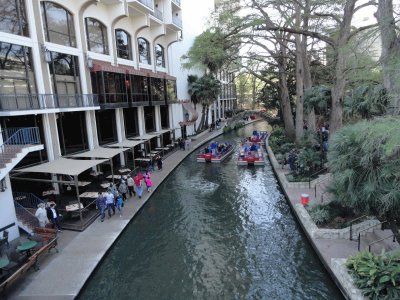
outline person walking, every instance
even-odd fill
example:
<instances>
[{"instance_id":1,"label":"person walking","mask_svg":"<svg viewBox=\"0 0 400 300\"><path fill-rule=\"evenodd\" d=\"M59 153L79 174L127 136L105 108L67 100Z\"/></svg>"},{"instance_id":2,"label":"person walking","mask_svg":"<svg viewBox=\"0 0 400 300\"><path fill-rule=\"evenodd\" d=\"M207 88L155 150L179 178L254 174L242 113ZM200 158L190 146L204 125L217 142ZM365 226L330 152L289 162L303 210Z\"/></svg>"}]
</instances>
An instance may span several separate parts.
<instances>
[{"instance_id":1,"label":"person walking","mask_svg":"<svg viewBox=\"0 0 400 300\"><path fill-rule=\"evenodd\" d=\"M143 191L142 182L143 176L140 175L142 174L138 174L134 177L135 189L136 187L136 192L139 198L143 197L142 196Z\"/></svg>"},{"instance_id":2,"label":"person walking","mask_svg":"<svg viewBox=\"0 0 400 300\"><path fill-rule=\"evenodd\" d=\"M121 182L118 189L118 192L122 195L123 201L126 201L127 200L127 196L126 196L128 189L128 188L124 180L121 180Z\"/></svg>"},{"instance_id":3,"label":"person walking","mask_svg":"<svg viewBox=\"0 0 400 300\"><path fill-rule=\"evenodd\" d=\"M98 192L98 196L96 200L96 206L100 211L101 222L103 222L105 217L105 210L107 206L106 203L106 197L100 192Z\"/></svg>"},{"instance_id":4,"label":"person walking","mask_svg":"<svg viewBox=\"0 0 400 300\"><path fill-rule=\"evenodd\" d=\"M35 213L35 215L39 222L39 226L43 228L47 227L46 226L49 222L47 215L47 212L45 208L45 204L43 203L39 203L37 206L38 208Z\"/></svg>"},{"instance_id":5,"label":"person walking","mask_svg":"<svg viewBox=\"0 0 400 300\"><path fill-rule=\"evenodd\" d=\"M108 214L108 218L110 219L112 215L111 212L112 210L114 215L115 213L114 200L114 196L110 189L105 196L106 198L106 203Z\"/></svg>"},{"instance_id":6,"label":"person walking","mask_svg":"<svg viewBox=\"0 0 400 300\"><path fill-rule=\"evenodd\" d=\"M147 192L151 192L151 188L153 184L151 178L149 177L145 177L145 178L144 180L147 188Z\"/></svg>"},{"instance_id":7,"label":"person walking","mask_svg":"<svg viewBox=\"0 0 400 300\"><path fill-rule=\"evenodd\" d=\"M117 193L116 202L116 206L120 217L122 217L122 211L124 204L123 196L121 194Z\"/></svg>"},{"instance_id":8,"label":"person walking","mask_svg":"<svg viewBox=\"0 0 400 300\"><path fill-rule=\"evenodd\" d=\"M130 197L135 196L134 183L134 181L132 177L130 176L132 175L128 175L127 181L127 185Z\"/></svg>"},{"instance_id":9,"label":"person walking","mask_svg":"<svg viewBox=\"0 0 400 300\"><path fill-rule=\"evenodd\" d=\"M61 226L59 221L60 219L60 215L57 209L56 208L56 203L52 201L48 203L48 206L46 210L47 214L47 218L53 223L54 228L61 232Z\"/></svg>"},{"instance_id":10,"label":"person walking","mask_svg":"<svg viewBox=\"0 0 400 300\"><path fill-rule=\"evenodd\" d=\"M162 158L159 156L157 156L157 161L156 159L158 170L162 170L162 163L163 165Z\"/></svg>"}]
</instances>

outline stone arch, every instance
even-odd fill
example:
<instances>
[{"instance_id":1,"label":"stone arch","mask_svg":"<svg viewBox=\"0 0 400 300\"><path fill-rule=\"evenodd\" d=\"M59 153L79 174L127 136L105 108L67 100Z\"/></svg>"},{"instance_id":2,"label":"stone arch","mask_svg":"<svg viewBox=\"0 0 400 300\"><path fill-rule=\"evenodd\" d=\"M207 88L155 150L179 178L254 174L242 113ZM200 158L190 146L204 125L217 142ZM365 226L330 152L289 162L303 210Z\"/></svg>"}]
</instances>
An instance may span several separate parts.
<instances>
[{"instance_id":1,"label":"stone arch","mask_svg":"<svg viewBox=\"0 0 400 300\"><path fill-rule=\"evenodd\" d=\"M234 115L232 118L228 119L226 126L232 127L235 126L238 122L243 120L243 118L253 116L257 116L263 119L269 123L272 124L276 123L278 120L278 118L274 116L270 113L264 111L252 110L245 110Z\"/></svg>"}]
</instances>

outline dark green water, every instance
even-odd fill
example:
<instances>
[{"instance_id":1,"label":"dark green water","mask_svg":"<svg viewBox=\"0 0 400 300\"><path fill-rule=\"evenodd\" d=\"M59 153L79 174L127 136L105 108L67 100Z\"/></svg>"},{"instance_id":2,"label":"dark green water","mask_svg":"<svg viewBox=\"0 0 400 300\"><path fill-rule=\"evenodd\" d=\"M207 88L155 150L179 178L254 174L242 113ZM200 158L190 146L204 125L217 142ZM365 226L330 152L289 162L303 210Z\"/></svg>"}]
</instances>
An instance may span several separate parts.
<instances>
[{"instance_id":1,"label":"dark green water","mask_svg":"<svg viewBox=\"0 0 400 300\"><path fill-rule=\"evenodd\" d=\"M344 299L328 275L297 224L279 187L269 164L264 167L237 167L235 161L236 153L221 165L196 163L194 152L163 183L121 236L92 276L81 293L78 299L175 299ZM263 130L267 124L259 123L220 138L236 142L248 135L255 129Z\"/></svg>"}]
</instances>

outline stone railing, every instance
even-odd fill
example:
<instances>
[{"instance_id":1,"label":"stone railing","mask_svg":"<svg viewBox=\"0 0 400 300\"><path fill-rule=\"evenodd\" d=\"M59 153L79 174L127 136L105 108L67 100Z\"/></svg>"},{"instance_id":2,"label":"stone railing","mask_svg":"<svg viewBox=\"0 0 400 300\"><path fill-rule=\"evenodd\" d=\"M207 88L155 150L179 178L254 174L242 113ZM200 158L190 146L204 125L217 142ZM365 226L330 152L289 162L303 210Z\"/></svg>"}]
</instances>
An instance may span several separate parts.
<instances>
[{"instance_id":1,"label":"stone railing","mask_svg":"<svg viewBox=\"0 0 400 300\"><path fill-rule=\"evenodd\" d=\"M340 258L332 258L331 261L331 268L337 279L340 283L342 287L346 292L349 296L351 300L368 300L362 294L361 290L355 287L354 281L353 277L349 274L347 269L345 265L346 259Z\"/></svg>"}]
</instances>

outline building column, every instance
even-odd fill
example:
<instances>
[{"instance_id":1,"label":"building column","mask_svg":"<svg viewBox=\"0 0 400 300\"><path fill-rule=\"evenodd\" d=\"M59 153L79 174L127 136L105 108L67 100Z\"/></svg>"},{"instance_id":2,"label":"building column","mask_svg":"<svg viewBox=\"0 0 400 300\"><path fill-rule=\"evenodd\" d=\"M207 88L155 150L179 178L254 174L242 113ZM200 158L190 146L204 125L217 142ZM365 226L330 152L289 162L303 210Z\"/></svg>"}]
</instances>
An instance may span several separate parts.
<instances>
[{"instance_id":1,"label":"building column","mask_svg":"<svg viewBox=\"0 0 400 300\"><path fill-rule=\"evenodd\" d=\"M57 122L57 117L58 117L56 113L51 113L47 114L43 114L42 117L44 134L46 150L49 162L61 157L61 152L58 135ZM53 188L56 192L56 194L59 194L59 184L53 182ZM52 180L57 180L57 175L52 175Z\"/></svg>"},{"instance_id":2,"label":"building column","mask_svg":"<svg viewBox=\"0 0 400 300\"><path fill-rule=\"evenodd\" d=\"M145 134L145 130L144 115L144 108L141 106L139 106L137 110L138 127L139 131L139 136L141 136Z\"/></svg>"},{"instance_id":3,"label":"building column","mask_svg":"<svg viewBox=\"0 0 400 300\"><path fill-rule=\"evenodd\" d=\"M155 116L155 126L156 132L162 131L161 130L161 121L160 106L158 105L156 105L154 110ZM161 138L159 135L157 138L157 146L160 147L161 145Z\"/></svg>"},{"instance_id":4,"label":"building column","mask_svg":"<svg viewBox=\"0 0 400 300\"><path fill-rule=\"evenodd\" d=\"M123 109L121 108L116 108L115 111L116 129L118 142L122 142L125 138L125 129L124 122ZM123 152L119 154L120 156L121 165L124 166L125 166L126 162L125 161L125 157L124 152Z\"/></svg>"}]
</instances>

